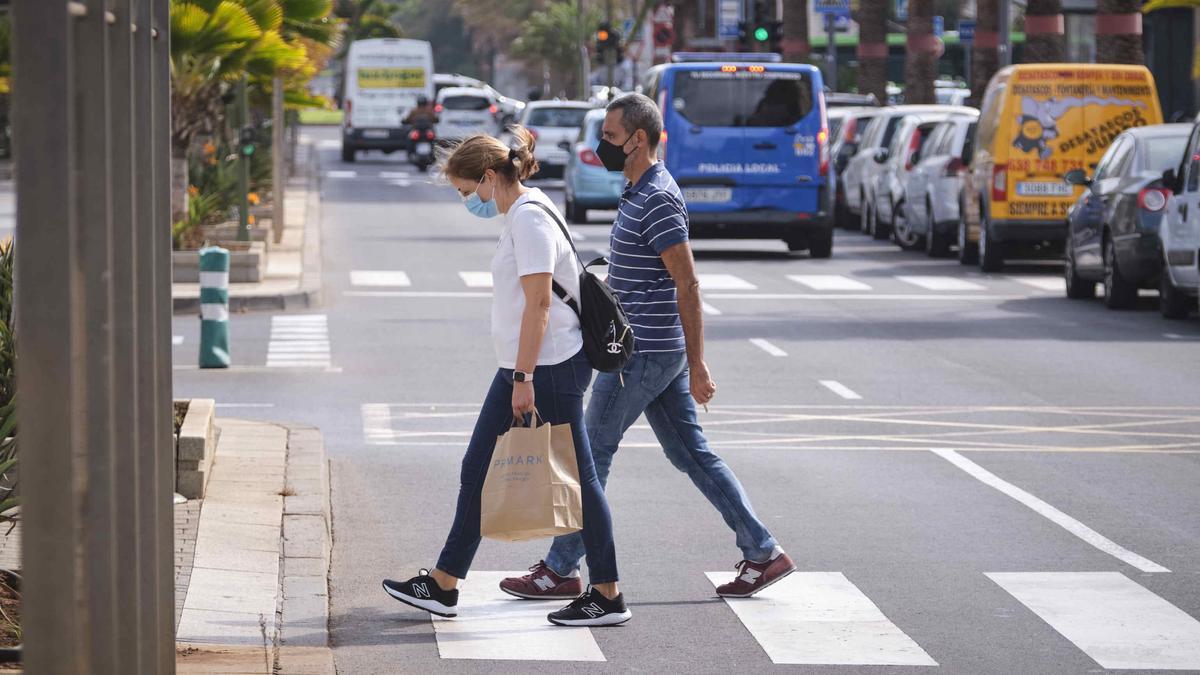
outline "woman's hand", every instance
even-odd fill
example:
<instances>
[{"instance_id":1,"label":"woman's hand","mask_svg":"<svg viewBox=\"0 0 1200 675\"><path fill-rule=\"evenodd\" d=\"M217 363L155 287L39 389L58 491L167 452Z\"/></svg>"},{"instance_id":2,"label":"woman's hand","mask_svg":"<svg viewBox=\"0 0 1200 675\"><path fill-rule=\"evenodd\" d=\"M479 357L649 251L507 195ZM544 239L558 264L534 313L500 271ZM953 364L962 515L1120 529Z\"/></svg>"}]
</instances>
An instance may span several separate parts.
<instances>
[{"instance_id":1,"label":"woman's hand","mask_svg":"<svg viewBox=\"0 0 1200 675\"><path fill-rule=\"evenodd\" d=\"M535 408L535 395L533 383L529 382L514 382L512 400L512 407L514 418L523 421L525 413L532 413Z\"/></svg>"}]
</instances>

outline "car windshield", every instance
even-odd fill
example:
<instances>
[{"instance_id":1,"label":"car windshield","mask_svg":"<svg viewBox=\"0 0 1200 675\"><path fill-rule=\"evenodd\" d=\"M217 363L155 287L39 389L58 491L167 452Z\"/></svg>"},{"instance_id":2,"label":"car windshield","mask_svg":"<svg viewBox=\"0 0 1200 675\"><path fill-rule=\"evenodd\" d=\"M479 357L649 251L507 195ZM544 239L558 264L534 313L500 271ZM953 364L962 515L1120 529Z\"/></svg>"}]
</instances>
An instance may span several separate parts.
<instances>
[{"instance_id":1,"label":"car windshield","mask_svg":"<svg viewBox=\"0 0 1200 675\"><path fill-rule=\"evenodd\" d=\"M473 111L484 110L488 108L490 104L489 100L485 97L462 95L456 96L447 96L442 103L445 110L462 110Z\"/></svg>"},{"instance_id":2,"label":"car windshield","mask_svg":"<svg viewBox=\"0 0 1200 675\"><path fill-rule=\"evenodd\" d=\"M1145 170L1160 173L1170 168L1176 168L1180 165L1187 138L1186 134L1178 137L1159 137L1147 139L1145 143L1144 162Z\"/></svg>"},{"instance_id":3,"label":"car windshield","mask_svg":"<svg viewBox=\"0 0 1200 675\"><path fill-rule=\"evenodd\" d=\"M807 72L784 71L763 73L707 71L686 71L678 73L672 106L686 119L696 125L724 127L751 126L784 127L797 123L810 113L813 107L813 89L810 76Z\"/></svg>"},{"instance_id":4,"label":"car windshield","mask_svg":"<svg viewBox=\"0 0 1200 675\"><path fill-rule=\"evenodd\" d=\"M536 127L554 127L575 128L581 125L588 110L583 108L537 108L529 111L526 125Z\"/></svg>"}]
</instances>

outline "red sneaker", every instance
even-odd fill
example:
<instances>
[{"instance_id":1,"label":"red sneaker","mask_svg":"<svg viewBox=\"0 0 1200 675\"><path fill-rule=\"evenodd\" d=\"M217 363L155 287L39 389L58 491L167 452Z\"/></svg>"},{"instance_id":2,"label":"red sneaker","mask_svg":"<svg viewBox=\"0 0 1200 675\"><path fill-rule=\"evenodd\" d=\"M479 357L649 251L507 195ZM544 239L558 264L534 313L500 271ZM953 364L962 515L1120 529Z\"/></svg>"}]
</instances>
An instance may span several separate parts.
<instances>
[{"instance_id":1,"label":"red sneaker","mask_svg":"<svg viewBox=\"0 0 1200 675\"><path fill-rule=\"evenodd\" d=\"M506 578L500 582L499 587L504 592L517 597L527 599L546 599L567 600L575 598L583 593L582 581L580 577L562 577L549 568L544 561L540 561L529 569L530 574L519 577Z\"/></svg>"},{"instance_id":2,"label":"red sneaker","mask_svg":"<svg viewBox=\"0 0 1200 675\"><path fill-rule=\"evenodd\" d=\"M717 594L722 597L732 597L741 598L750 597L796 570L796 566L787 554L781 552L775 559L760 563L747 560L741 561L736 567L738 573L734 580L718 587Z\"/></svg>"}]
</instances>

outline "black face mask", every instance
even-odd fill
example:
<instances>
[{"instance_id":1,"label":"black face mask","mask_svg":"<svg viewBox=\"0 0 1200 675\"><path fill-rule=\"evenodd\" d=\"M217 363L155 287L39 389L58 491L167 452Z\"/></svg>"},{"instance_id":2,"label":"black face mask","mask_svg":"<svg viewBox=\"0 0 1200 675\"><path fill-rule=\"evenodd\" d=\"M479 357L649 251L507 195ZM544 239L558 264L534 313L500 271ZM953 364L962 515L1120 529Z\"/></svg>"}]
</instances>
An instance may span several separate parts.
<instances>
[{"instance_id":1,"label":"black face mask","mask_svg":"<svg viewBox=\"0 0 1200 675\"><path fill-rule=\"evenodd\" d=\"M629 154L624 152L623 148L633 136L631 133L624 142L620 145L613 144L605 139L601 138L596 149L596 153L606 170L613 172L622 172Z\"/></svg>"}]
</instances>

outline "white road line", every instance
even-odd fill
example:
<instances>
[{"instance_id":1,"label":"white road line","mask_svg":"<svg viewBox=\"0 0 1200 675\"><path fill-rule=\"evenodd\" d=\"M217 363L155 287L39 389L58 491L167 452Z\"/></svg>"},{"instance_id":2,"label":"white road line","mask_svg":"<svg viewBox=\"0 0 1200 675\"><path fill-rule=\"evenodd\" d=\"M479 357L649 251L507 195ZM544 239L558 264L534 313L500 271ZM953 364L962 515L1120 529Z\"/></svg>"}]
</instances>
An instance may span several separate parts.
<instances>
[{"instance_id":1,"label":"white road line","mask_svg":"<svg viewBox=\"0 0 1200 675\"><path fill-rule=\"evenodd\" d=\"M957 294L953 295L925 294L841 294L819 293L806 294L796 293L717 293L705 293L709 299L763 301L801 300L828 301L832 300L879 301L889 302L904 301L999 301L1028 299L1028 295Z\"/></svg>"},{"instance_id":2,"label":"white road line","mask_svg":"<svg viewBox=\"0 0 1200 675\"><path fill-rule=\"evenodd\" d=\"M357 171L351 170L330 170L325 172L324 176L327 178L344 179L352 179L357 177Z\"/></svg>"},{"instance_id":3,"label":"white road line","mask_svg":"<svg viewBox=\"0 0 1200 675\"><path fill-rule=\"evenodd\" d=\"M389 185L390 185L402 188L412 187L412 182L406 179L394 179L385 181Z\"/></svg>"},{"instance_id":4,"label":"white road line","mask_svg":"<svg viewBox=\"0 0 1200 675\"><path fill-rule=\"evenodd\" d=\"M492 298L492 292L471 292L467 291L459 292L413 291L347 291L342 294L347 297L403 298L440 298L444 299L455 298Z\"/></svg>"},{"instance_id":5,"label":"white road line","mask_svg":"<svg viewBox=\"0 0 1200 675\"><path fill-rule=\"evenodd\" d=\"M779 357L783 357L787 356L787 352L777 347L765 339L759 338L752 338L748 341L753 345L761 349L772 356Z\"/></svg>"},{"instance_id":6,"label":"white road line","mask_svg":"<svg viewBox=\"0 0 1200 675\"><path fill-rule=\"evenodd\" d=\"M272 403L218 403L220 402L214 404L216 408L272 408L276 405Z\"/></svg>"},{"instance_id":7,"label":"white road line","mask_svg":"<svg viewBox=\"0 0 1200 675\"><path fill-rule=\"evenodd\" d=\"M819 291L868 291L873 288L869 285L842 275L822 274L812 275L787 275L787 279Z\"/></svg>"},{"instance_id":8,"label":"white road line","mask_svg":"<svg viewBox=\"0 0 1200 675\"><path fill-rule=\"evenodd\" d=\"M831 380L819 380L820 384L839 396L845 399L852 400L858 400L863 397L849 388L837 381Z\"/></svg>"},{"instance_id":9,"label":"white road line","mask_svg":"<svg viewBox=\"0 0 1200 675\"><path fill-rule=\"evenodd\" d=\"M757 286L737 276L729 274L698 274L697 276L702 290L706 291L727 290L756 290Z\"/></svg>"},{"instance_id":10,"label":"white road line","mask_svg":"<svg viewBox=\"0 0 1200 675\"><path fill-rule=\"evenodd\" d=\"M172 335L172 345L175 346L182 345L184 342L186 336L178 335Z\"/></svg>"},{"instance_id":11,"label":"white road line","mask_svg":"<svg viewBox=\"0 0 1200 675\"><path fill-rule=\"evenodd\" d=\"M497 589L498 584L504 577L519 576L528 572L473 571L460 590L459 617L452 619L432 618L440 656L444 659L477 659L531 661L606 661L589 628L553 626L546 619L546 615L565 604L560 601L539 601L517 600Z\"/></svg>"},{"instance_id":12,"label":"white road line","mask_svg":"<svg viewBox=\"0 0 1200 675\"><path fill-rule=\"evenodd\" d=\"M316 147L323 149L339 149L343 146L341 140L331 139L323 139L316 142Z\"/></svg>"},{"instance_id":13,"label":"white road line","mask_svg":"<svg viewBox=\"0 0 1200 675\"><path fill-rule=\"evenodd\" d=\"M943 276L899 275L894 278L903 282L933 291L975 291L986 290L985 286L955 277Z\"/></svg>"},{"instance_id":14,"label":"white road line","mask_svg":"<svg viewBox=\"0 0 1200 675\"><path fill-rule=\"evenodd\" d=\"M268 368L301 368L330 369L330 346L326 316L322 314L313 315L280 315L272 316L271 331L266 364Z\"/></svg>"},{"instance_id":15,"label":"white road line","mask_svg":"<svg viewBox=\"0 0 1200 675\"><path fill-rule=\"evenodd\" d=\"M842 574L837 572L795 572L750 598L726 598L726 602L774 664L935 666L939 665L924 650L886 617L873 602ZM705 574L715 587L729 579L729 572L710 572Z\"/></svg>"},{"instance_id":16,"label":"white road line","mask_svg":"<svg viewBox=\"0 0 1200 675\"><path fill-rule=\"evenodd\" d=\"M409 180L414 176L411 173L402 171L382 171L377 175L383 179L392 179Z\"/></svg>"},{"instance_id":17,"label":"white road line","mask_svg":"<svg viewBox=\"0 0 1200 675\"><path fill-rule=\"evenodd\" d=\"M722 315L722 311L717 308L706 302L702 302L702 312L707 315L714 316L718 316Z\"/></svg>"},{"instance_id":18,"label":"white road line","mask_svg":"<svg viewBox=\"0 0 1200 675\"><path fill-rule=\"evenodd\" d=\"M1065 291L1065 280L1060 277L1038 276L1023 276L1009 275L1007 278L1022 284L1041 290L1061 293Z\"/></svg>"},{"instance_id":19,"label":"white road line","mask_svg":"<svg viewBox=\"0 0 1200 675\"><path fill-rule=\"evenodd\" d=\"M459 271L458 275L466 286L470 288L493 288L493 280L492 273L487 271Z\"/></svg>"},{"instance_id":20,"label":"white road line","mask_svg":"<svg viewBox=\"0 0 1200 675\"><path fill-rule=\"evenodd\" d=\"M386 404L364 403L360 407L361 412L364 440L369 445L385 445L394 444L395 434L392 425L390 406Z\"/></svg>"},{"instance_id":21,"label":"white road line","mask_svg":"<svg viewBox=\"0 0 1200 675\"><path fill-rule=\"evenodd\" d=\"M931 452L937 454L987 485L1011 497L1101 551L1115 557L1125 563L1147 573L1170 572L1167 568L1122 547L1075 519L1028 492L998 477L974 462L949 449L932 449Z\"/></svg>"},{"instance_id":22,"label":"white road line","mask_svg":"<svg viewBox=\"0 0 1200 675\"><path fill-rule=\"evenodd\" d=\"M988 573L989 577L1105 669L1199 670L1200 666L1200 622L1166 600L1117 572L1053 572L1049 573Z\"/></svg>"},{"instance_id":23,"label":"white road line","mask_svg":"<svg viewBox=\"0 0 1200 675\"><path fill-rule=\"evenodd\" d=\"M411 287L411 280L406 272L395 270L351 270L350 275L351 284L355 286L388 287Z\"/></svg>"}]
</instances>

